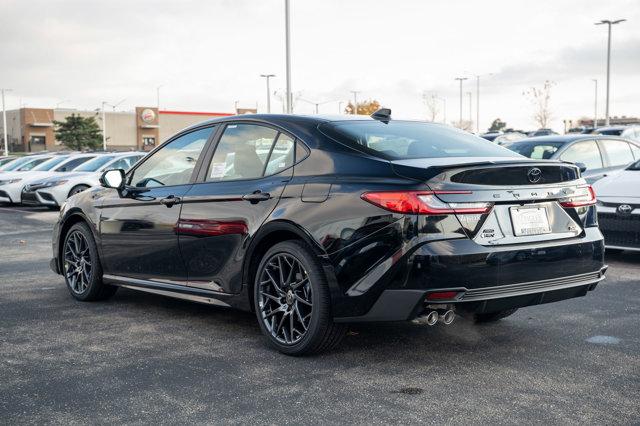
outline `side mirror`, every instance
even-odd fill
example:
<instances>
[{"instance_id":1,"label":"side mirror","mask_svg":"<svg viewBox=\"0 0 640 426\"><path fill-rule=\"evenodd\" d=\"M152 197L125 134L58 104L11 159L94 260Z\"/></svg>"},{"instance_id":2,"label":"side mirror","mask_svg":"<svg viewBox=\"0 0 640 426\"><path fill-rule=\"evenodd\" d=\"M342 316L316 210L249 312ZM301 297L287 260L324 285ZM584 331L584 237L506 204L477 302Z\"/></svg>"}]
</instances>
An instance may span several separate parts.
<instances>
[{"instance_id":1,"label":"side mirror","mask_svg":"<svg viewBox=\"0 0 640 426\"><path fill-rule=\"evenodd\" d=\"M583 163L579 162L578 162L574 164L576 164L576 165L579 169L581 173L583 173L587 170L587 166Z\"/></svg>"},{"instance_id":2,"label":"side mirror","mask_svg":"<svg viewBox=\"0 0 640 426\"><path fill-rule=\"evenodd\" d=\"M124 188L125 180L125 174L124 170L120 169L114 169L103 172L99 180L102 186L106 188L111 188L120 190Z\"/></svg>"}]
</instances>

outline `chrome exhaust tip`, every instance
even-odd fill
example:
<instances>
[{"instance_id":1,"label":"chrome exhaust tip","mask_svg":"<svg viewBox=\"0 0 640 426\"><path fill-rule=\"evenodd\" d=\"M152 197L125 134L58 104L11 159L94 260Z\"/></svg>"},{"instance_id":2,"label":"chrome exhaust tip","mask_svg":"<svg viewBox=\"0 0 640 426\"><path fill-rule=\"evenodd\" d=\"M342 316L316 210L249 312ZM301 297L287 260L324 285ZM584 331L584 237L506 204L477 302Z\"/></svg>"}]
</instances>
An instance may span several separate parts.
<instances>
[{"instance_id":1,"label":"chrome exhaust tip","mask_svg":"<svg viewBox=\"0 0 640 426\"><path fill-rule=\"evenodd\" d=\"M439 321L446 325L450 325L455 319L455 314L453 310L448 310L443 313L438 315L438 321Z\"/></svg>"},{"instance_id":2,"label":"chrome exhaust tip","mask_svg":"<svg viewBox=\"0 0 640 426\"><path fill-rule=\"evenodd\" d=\"M434 310L435 311L430 311L426 316L426 321L427 325L432 326L436 324L438 322L439 316L438 312Z\"/></svg>"}]
</instances>

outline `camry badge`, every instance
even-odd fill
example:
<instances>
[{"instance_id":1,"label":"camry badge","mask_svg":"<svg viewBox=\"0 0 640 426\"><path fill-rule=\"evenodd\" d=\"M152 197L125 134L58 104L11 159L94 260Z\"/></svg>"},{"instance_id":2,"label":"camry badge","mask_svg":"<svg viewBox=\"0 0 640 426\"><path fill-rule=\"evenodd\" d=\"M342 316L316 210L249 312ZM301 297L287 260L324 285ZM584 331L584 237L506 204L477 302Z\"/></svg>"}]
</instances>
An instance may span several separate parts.
<instances>
[{"instance_id":1,"label":"camry badge","mask_svg":"<svg viewBox=\"0 0 640 426\"><path fill-rule=\"evenodd\" d=\"M528 180L532 183L537 183L541 180L542 176L542 172L539 168L535 167L528 170L527 175Z\"/></svg>"},{"instance_id":2,"label":"camry badge","mask_svg":"<svg viewBox=\"0 0 640 426\"><path fill-rule=\"evenodd\" d=\"M617 209L620 214L630 214L633 209L630 205L626 204L619 205Z\"/></svg>"}]
</instances>

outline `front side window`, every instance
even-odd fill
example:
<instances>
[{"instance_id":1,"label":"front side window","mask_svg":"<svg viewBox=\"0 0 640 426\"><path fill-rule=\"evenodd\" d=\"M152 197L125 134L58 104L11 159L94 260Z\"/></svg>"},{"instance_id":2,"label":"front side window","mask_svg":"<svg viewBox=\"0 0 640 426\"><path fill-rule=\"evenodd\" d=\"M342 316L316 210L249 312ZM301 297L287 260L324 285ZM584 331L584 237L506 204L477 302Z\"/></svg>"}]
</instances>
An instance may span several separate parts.
<instances>
[{"instance_id":1,"label":"front side window","mask_svg":"<svg viewBox=\"0 0 640 426\"><path fill-rule=\"evenodd\" d=\"M134 171L129 180L129 184L136 187L152 187L182 185L189 183L197 161L214 127L208 127L181 136L171 141L154 153Z\"/></svg>"},{"instance_id":2,"label":"front side window","mask_svg":"<svg viewBox=\"0 0 640 426\"><path fill-rule=\"evenodd\" d=\"M633 154L627 142L615 140L602 140L601 142L606 152L609 159L610 166L616 166L625 165L633 162L634 160Z\"/></svg>"},{"instance_id":3,"label":"front side window","mask_svg":"<svg viewBox=\"0 0 640 426\"><path fill-rule=\"evenodd\" d=\"M585 141L583 142L579 142L572 145L562 154L561 159L564 161L575 163L582 163L590 170L603 168L603 164L600 151L595 141Z\"/></svg>"},{"instance_id":4,"label":"front side window","mask_svg":"<svg viewBox=\"0 0 640 426\"><path fill-rule=\"evenodd\" d=\"M67 154L62 156L56 156L51 158L46 161L42 162L36 166L30 169L36 171L47 171L51 170L55 167L67 160L69 157ZM23 170L22 168L19 170Z\"/></svg>"},{"instance_id":5,"label":"front side window","mask_svg":"<svg viewBox=\"0 0 640 426\"><path fill-rule=\"evenodd\" d=\"M404 121L393 121L385 122L373 120L371 121L346 121L320 124L319 128L324 134L341 143L382 158L395 160L400 159L423 158L461 157L519 157L515 153L484 139L454 128L440 124Z\"/></svg>"},{"instance_id":6,"label":"front side window","mask_svg":"<svg viewBox=\"0 0 640 426\"><path fill-rule=\"evenodd\" d=\"M258 178L262 176L270 153L278 132L273 129L264 126L252 124L228 124L217 146L207 173L207 181L221 181ZM281 163L277 162L273 166L276 170ZM285 150L280 150L278 155L282 155ZM283 146L287 143L283 141Z\"/></svg>"}]
</instances>

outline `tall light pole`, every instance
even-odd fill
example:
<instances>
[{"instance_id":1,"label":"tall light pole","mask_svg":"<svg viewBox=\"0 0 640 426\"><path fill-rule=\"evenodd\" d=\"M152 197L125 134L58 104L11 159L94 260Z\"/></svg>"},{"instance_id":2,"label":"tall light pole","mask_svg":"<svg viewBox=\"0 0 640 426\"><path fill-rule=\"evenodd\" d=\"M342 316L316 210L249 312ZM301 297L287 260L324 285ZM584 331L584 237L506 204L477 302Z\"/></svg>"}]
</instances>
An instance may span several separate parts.
<instances>
[{"instance_id":1,"label":"tall light pole","mask_svg":"<svg viewBox=\"0 0 640 426\"><path fill-rule=\"evenodd\" d=\"M267 113L271 113L271 104L270 85L270 79L271 77L275 77L275 74L261 74L260 76L266 79L267 102Z\"/></svg>"},{"instance_id":2,"label":"tall light pole","mask_svg":"<svg viewBox=\"0 0 640 426\"><path fill-rule=\"evenodd\" d=\"M357 96L360 91L351 91L354 97L354 104L353 115L357 115L358 106L357 105Z\"/></svg>"},{"instance_id":3,"label":"tall light pole","mask_svg":"<svg viewBox=\"0 0 640 426\"><path fill-rule=\"evenodd\" d=\"M469 100L469 118L470 124L472 121L472 92L466 92L468 96Z\"/></svg>"},{"instance_id":4,"label":"tall light pole","mask_svg":"<svg viewBox=\"0 0 640 426\"><path fill-rule=\"evenodd\" d=\"M9 151L8 148L8 144L7 125L6 120L5 97L5 92L10 91L12 90L10 89L3 89L5 88L1 89L2 105L3 130L4 146L4 155L8 155Z\"/></svg>"},{"instance_id":5,"label":"tall light pole","mask_svg":"<svg viewBox=\"0 0 640 426\"><path fill-rule=\"evenodd\" d=\"M458 77L454 79L459 82L460 91L459 98L460 96L459 109L459 125L460 129L462 127L463 113L463 81L469 79L466 77Z\"/></svg>"},{"instance_id":6,"label":"tall light pole","mask_svg":"<svg viewBox=\"0 0 640 426\"><path fill-rule=\"evenodd\" d=\"M293 110L292 103L291 78L291 69L290 46L290 4L289 0L285 0L285 26L286 60L286 101L287 113L291 114Z\"/></svg>"},{"instance_id":7,"label":"tall light pole","mask_svg":"<svg viewBox=\"0 0 640 426\"><path fill-rule=\"evenodd\" d=\"M68 102L71 102L68 100L62 100L58 102L57 102L55 106L55 109L58 109L61 104Z\"/></svg>"},{"instance_id":8,"label":"tall light pole","mask_svg":"<svg viewBox=\"0 0 640 426\"><path fill-rule=\"evenodd\" d=\"M343 101L339 101L338 104L339 115L340 114L342 114L342 104L344 103Z\"/></svg>"},{"instance_id":9,"label":"tall light pole","mask_svg":"<svg viewBox=\"0 0 640 426\"><path fill-rule=\"evenodd\" d=\"M595 87L594 112L594 122L593 127L596 128L597 126L597 119L598 99L598 81L597 79L593 79L591 80L595 83Z\"/></svg>"},{"instance_id":10,"label":"tall light pole","mask_svg":"<svg viewBox=\"0 0 640 426\"><path fill-rule=\"evenodd\" d=\"M103 130L102 128L103 138L103 150L107 152L107 148L106 127L106 113L105 106L109 104L105 101L102 101L101 112L102 112Z\"/></svg>"},{"instance_id":11,"label":"tall light pole","mask_svg":"<svg viewBox=\"0 0 640 426\"><path fill-rule=\"evenodd\" d=\"M478 135L480 132L480 128L479 130L480 124L480 78L486 76L493 76L493 72L488 74L480 75L476 75L476 128Z\"/></svg>"},{"instance_id":12,"label":"tall light pole","mask_svg":"<svg viewBox=\"0 0 640 426\"><path fill-rule=\"evenodd\" d=\"M159 113L160 107L160 89L165 86L164 84L156 87L157 102L156 106Z\"/></svg>"},{"instance_id":13,"label":"tall light pole","mask_svg":"<svg viewBox=\"0 0 640 426\"><path fill-rule=\"evenodd\" d=\"M610 125L609 107L610 91L610 63L611 41L611 26L623 22L627 19L619 19L614 21L608 20L602 20L599 22L595 23L595 25L600 25L607 24L608 26L607 58L606 84L606 95L605 118L605 125L608 126Z\"/></svg>"}]
</instances>

